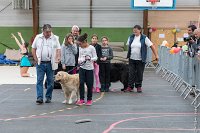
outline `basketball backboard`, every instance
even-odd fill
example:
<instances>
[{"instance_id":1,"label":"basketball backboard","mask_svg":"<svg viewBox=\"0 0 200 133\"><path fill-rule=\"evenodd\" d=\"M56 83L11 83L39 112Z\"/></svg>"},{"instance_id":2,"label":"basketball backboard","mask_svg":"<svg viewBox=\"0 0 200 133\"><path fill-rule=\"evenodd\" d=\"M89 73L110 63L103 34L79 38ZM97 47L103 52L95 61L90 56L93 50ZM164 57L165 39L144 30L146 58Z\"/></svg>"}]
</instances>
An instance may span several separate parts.
<instances>
[{"instance_id":1,"label":"basketball backboard","mask_svg":"<svg viewBox=\"0 0 200 133\"><path fill-rule=\"evenodd\" d=\"M134 10L175 10L176 4L176 0L131 0L131 8Z\"/></svg>"}]
</instances>

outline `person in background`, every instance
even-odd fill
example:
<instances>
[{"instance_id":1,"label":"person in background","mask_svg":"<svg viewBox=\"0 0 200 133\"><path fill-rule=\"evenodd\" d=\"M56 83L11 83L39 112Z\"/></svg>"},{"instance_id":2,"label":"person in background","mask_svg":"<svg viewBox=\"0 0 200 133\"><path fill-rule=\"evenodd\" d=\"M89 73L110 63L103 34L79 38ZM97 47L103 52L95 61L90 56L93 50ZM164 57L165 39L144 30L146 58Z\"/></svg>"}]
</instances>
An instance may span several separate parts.
<instances>
[{"instance_id":1,"label":"person in background","mask_svg":"<svg viewBox=\"0 0 200 133\"><path fill-rule=\"evenodd\" d=\"M91 38L91 45L95 47L97 55L97 61L94 62L94 75L96 83L95 86L97 87L93 87L93 92L97 91L95 92L99 93L100 92L100 88L99 87L100 83L99 78L99 63L100 59L102 56L101 46L102 45L98 44L98 36L95 34L93 34Z\"/></svg>"},{"instance_id":2,"label":"person in background","mask_svg":"<svg viewBox=\"0 0 200 133\"><path fill-rule=\"evenodd\" d=\"M97 56L96 51L94 47L94 46L88 44L87 41L87 35L85 32L83 35L79 36L77 40L77 44L80 46L79 49L79 54L78 63L81 64L80 67L79 71L80 87L80 100L75 104L79 105L83 105L85 103L84 99L84 95L85 91L84 85L86 82L87 90L87 101L86 105L90 106L91 104L92 106L92 90L94 79L93 73L94 65L93 67L93 62L97 60Z\"/></svg>"},{"instance_id":3,"label":"person in background","mask_svg":"<svg viewBox=\"0 0 200 133\"><path fill-rule=\"evenodd\" d=\"M195 28L194 35L197 40L197 44L199 44L200 42L200 28L197 28L196 30Z\"/></svg>"},{"instance_id":4,"label":"person in background","mask_svg":"<svg viewBox=\"0 0 200 133\"><path fill-rule=\"evenodd\" d=\"M65 39L65 43L62 45L61 50L61 59L62 69L69 73L69 74L73 74L73 69L76 69L74 68L75 66L75 56L77 53L77 47L75 43L74 45L74 38L72 34L70 33L66 35Z\"/></svg>"},{"instance_id":5,"label":"person in background","mask_svg":"<svg viewBox=\"0 0 200 133\"><path fill-rule=\"evenodd\" d=\"M195 42L196 41L195 38L194 33L195 29L196 29L198 28L194 25L189 25L187 29L188 35L189 36L184 36L184 40L186 43L184 47L185 47L188 49L184 51L189 57L194 57L195 55L195 51L196 53L195 49L195 45L196 47Z\"/></svg>"},{"instance_id":6,"label":"person in background","mask_svg":"<svg viewBox=\"0 0 200 133\"><path fill-rule=\"evenodd\" d=\"M137 88L137 92L140 93L142 92L142 88L143 74L145 66L147 55L147 47L150 47L155 56L156 60L160 59L159 58L157 53L153 44L146 35L142 34L142 29L140 25L135 25L133 28L133 34L129 36L128 41L129 45L128 46L128 50L127 57L129 60L129 72L128 87L123 91L133 91L134 86L135 87Z\"/></svg>"},{"instance_id":7,"label":"person in background","mask_svg":"<svg viewBox=\"0 0 200 133\"><path fill-rule=\"evenodd\" d=\"M71 33L74 38L74 42L76 45L76 42L78 38L78 37L81 33L82 29L81 31L81 27L80 29L77 25L73 25L71 29ZM63 44L65 43L65 39L64 37Z\"/></svg>"},{"instance_id":8,"label":"person in background","mask_svg":"<svg viewBox=\"0 0 200 133\"><path fill-rule=\"evenodd\" d=\"M20 73L21 77L35 77L33 74L29 73L28 72L29 67L30 67L32 66L30 62L28 57L29 51L28 49L29 43L24 41L24 40L21 33L19 31L18 34L19 38L20 36L21 44L20 42L17 38L12 32L11 37L15 39L16 42L20 49L20 52L22 56L20 60Z\"/></svg>"},{"instance_id":9,"label":"person in background","mask_svg":"<svg viewBox=\"0 0 200 133\"><path fill-rule=\"evenodd\" d=\"M194 30L195 41L194 39L195 42L194 43L194 48L196 53L200 54L200 28L198 28Z\"/></svg>"},{"instance_id":10,"label":"person in background","mask_svg":"<svg viewBox=\"0 0 200 133\"><path fill-rule=\"evenodd\" d=\"M36 103L38 104L42 104L43 102L43 85L44 77L46 74L47 80L47 88L46 93L45 95L46 99L45 103L51 103L52 98L53 86L54 80L53 82L54 70L56 70L58 68L58 64L60 61L61 54L60 56L61 50L59 49L61 49L59 41L59 37L53 34L52 32L52 28L50 24L45 24L42 29L42 33L37 35L34 40L32 46L32 53L34 60L36 64L37 78L36 88L37 94L37 98Z\"/></svg>"},{"instance_id":11,"label":"person in background","mask_svg":"<svg viewBox=\"0 0 200 133\"><path fill-rule=\"evenodd\" d=\"M102 48L101 46L102 52L102 57L100 57L99 66L99 75L100 79L101 87L100 91L103 92L107 92L109 91L110 83L110 63L112 58L113 60L113 53L112 49L108 46L108 37L104 36L101 38L102 44Z\"/></svg>"},{"instance_id":12,"label":"person in background","mask_svg":"<svg viewBox=\"0 0 200 133\"><path fill-rule=\"evenodd\" d=\"M78 64L79 50L79 45L77 44L77 40L80 35L81 31L82 31L77 25L73 25L71 31L72 34L74 38L74 42L77 47L77 54L75 56L75 66L79 65ZM73 72L75 74L79 72L79 69L78 71L79 68L76 69L74 69Z\"/></svg>"},{"instance_id":13,"label":"person in background","mask_svg":"<svg viewBox=\"0 0 200 133\"><path fill-rule=\"evenodd\" d=\"M78 37L81 33L82 29L77 26L78 25L73 25L71 29L71 33L74 39L74 44L76 45L77 49L77 54L75 56L75 66L79 65L78 64L79 49L79 47L76 42L77 42ZM74 74L78 73L78 69L75 69L71 72ZM64 38L63 45L65 43L65 39Z\"/></svg>"},{"instance_id":14,"label":"person in background","mask_svg":"<svg viewBox=\"0 0 200 133\"><path fill-rule=\"evenodd\" d=\"M189 35L193 35L194 30L198 28L194 25L189 25L187 29L188 36Z\"/></svg>"},{"instance_id":15,"label":"person in background","mask_svg":"<svg viewBox=\"0 0 200 133\"><path fill-rule=\"evenodd\" d=\"M192 49L194 50L190 52L194 52L194 56L196 56L199 61L200 59L200 28L196 28L198 29L195 29L192 35L194 36L194 39L191 39L190 42L189 41L188 44L189 46L189 43L191 43L192 47L190 47L188 46L188 51L190 51L191 48ZM197 69L196 63L193 63L192 67L194 71L194 77L197 77L196 69ZM190 95L194 96L194 98L196 94L197 93L192 90L190 93ZM194 88L197 86L194 84L192 84L192 87Z\"/></svg>"},{"instance_id":16,"label":"person in background","mask_svg":"<svg viewBox=\"0 0 200 133\"><path fill-rule=\"evenodd\" d=\"M184 53L188 56L191 56L192 58L193 54L192 53L194 52L192 47L191 44L193 44L192 40L194 39L187 39L190 38L194 35L193 34L194 31L197 27L194 25L189 25L187 28L187 34L184 34L183 39L185 43L186 41L186 44L181 47L184 49L182 49Z\"/></svg>"}]
</instances>

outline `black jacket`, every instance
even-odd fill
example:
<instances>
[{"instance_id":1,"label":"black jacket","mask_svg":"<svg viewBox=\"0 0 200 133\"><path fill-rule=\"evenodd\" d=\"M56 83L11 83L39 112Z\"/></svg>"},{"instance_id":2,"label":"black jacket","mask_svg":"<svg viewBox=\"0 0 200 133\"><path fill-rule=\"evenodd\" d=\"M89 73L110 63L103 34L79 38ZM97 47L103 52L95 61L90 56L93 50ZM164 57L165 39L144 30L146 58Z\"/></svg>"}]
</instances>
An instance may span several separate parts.
<instances>
[{"instance_id":1,"label":"black jacket","mask_svg":"<svg viewBox=\"0 0 200 133\"><path fill-rule=\"evenodd\" d=\"M97 61L96 61L99 64L101 56L102 57L102 50L101 50L101 45L97 43L97 44L93 45L95 48L96 49L96 53L97 53ZM91 45L92 45L92 44Z\"/></svg>"}]
</instances>

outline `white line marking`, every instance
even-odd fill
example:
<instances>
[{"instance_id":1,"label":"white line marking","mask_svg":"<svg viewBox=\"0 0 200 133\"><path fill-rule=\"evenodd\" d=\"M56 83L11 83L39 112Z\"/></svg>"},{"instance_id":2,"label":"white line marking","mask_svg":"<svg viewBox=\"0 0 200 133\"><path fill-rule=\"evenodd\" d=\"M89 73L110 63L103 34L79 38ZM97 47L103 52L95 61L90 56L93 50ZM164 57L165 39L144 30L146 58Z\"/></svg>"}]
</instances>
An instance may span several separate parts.
<instances>
[{"instance_id":1,"label":"white line marking","mask_svg":"<svg viewBox=\"0 0 200 133\"><path fill-rule=\"evenodd\" d=\"M27 91L31 89L32 88L28 88L23 91Z\"/></svg>"},{"instance_id":2,"label":"white line marking","mask_svg":"<svg viewBox=\"0 0 200 133\"><path fill-rule=\"evenodd\" d=\"M38 115L36 115L31 115L28 117L34 117Z\"/></svg>"},{"instance_id":3,"label":"white line marking","mask_svg":"<svg viewBox=\"0 0 200 133\"><path fill-rule=\"evenodd\" d=\"M43 114L39 114L42 115L46 115L48 113L41 113Z\"/></svg>"},{"instance_id":4,"label":"white line marking","mask_svg":"<svg viewBox=\"0 0 200 133\"><path fill-rule=\"evenodd\" d=\"M52 114L56 112L57 111L51 111L53 112L49 112Z\"/></svg>"},{"instance_id":5,"label":"white line marking","mask_svg":"<svg viewBox=\"0 0 200 133\"><path fill-rule=\"evenodd\" d=\"M13 119L11 119L6 119L3 121L9 121Z\"/></svg>"},{"instance_id":6,"label":"white line marking","mask_svg":"<svg viewBox=\"0 0 200 133\"><path fill-rule=\"evenodd\" d=\"M23 119L27 117L19 117L19 119Z\"/></svg>"}]
</instances>

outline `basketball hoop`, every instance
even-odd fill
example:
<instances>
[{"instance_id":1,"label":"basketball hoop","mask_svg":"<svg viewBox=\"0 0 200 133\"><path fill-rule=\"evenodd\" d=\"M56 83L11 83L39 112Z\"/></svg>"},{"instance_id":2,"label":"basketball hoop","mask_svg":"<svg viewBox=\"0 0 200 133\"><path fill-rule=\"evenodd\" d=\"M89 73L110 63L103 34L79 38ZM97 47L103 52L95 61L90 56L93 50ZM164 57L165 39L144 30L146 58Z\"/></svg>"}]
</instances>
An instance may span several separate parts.
<instances>
[{"instance_id":1,"label":"basketball hoop","mask_svg":"<svg viewBox=\"0 0 200 133\"><path fill-rule=\"evenodd\" d=\"M176 1L178 0L131 0L131 6L133 10L175 10L176 6Z\"/></svg>"},{"instance_id":2,"label":"basketball hoop","mask_svg":"<svg viewBox=\"0 0 200 133\"><path fill-rule=\"evenodd\" d=\"M160 2L160 0L148 0L146 1L151 3L151 5L155 5L157 3L155 2Z\"/></svg>"},{"instance_id":3,"label":"basketball hoop","mask_svg":"<svg viewBox=\"0 0 200 133\"><path fill-rule=\"evenodd\" d=\"M149 0L150 3L151 1L151 5L155 5L157 1L158 0Z\"/></svg>"},{"instance_id":4,"label":"basketball hoop","mask_svg":"<svg viewBox=\"0 0 200 133\"><path fill-rule=\"evenodd\" d=\"M152 10L156 10L157 8L157 2L160 2L160 0L147 0L145 1L150 2Z\"/></svg>"}]
</instances>

